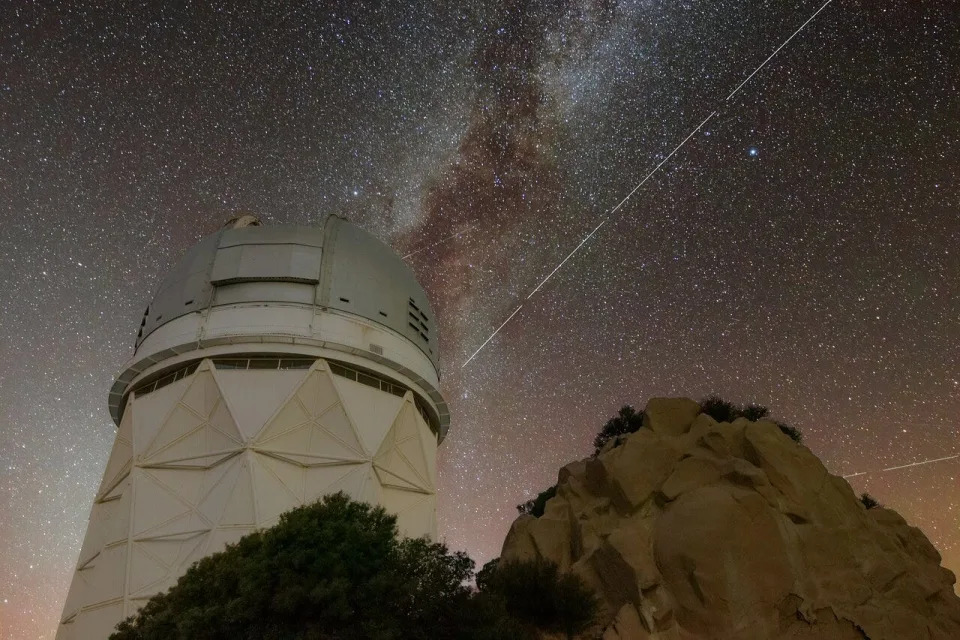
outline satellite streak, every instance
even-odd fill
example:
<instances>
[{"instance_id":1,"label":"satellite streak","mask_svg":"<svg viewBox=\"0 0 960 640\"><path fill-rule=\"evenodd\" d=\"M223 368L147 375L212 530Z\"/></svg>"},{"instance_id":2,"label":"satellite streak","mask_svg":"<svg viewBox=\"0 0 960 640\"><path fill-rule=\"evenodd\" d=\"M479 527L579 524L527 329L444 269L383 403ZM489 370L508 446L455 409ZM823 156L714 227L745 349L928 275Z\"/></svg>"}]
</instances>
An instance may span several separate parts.
<instances>
[{"instance_id":1,"label":"satellite streak","mask_svg":"<svg viewBox=\"0 0 960 640\"><path fill-rule=\"evenodd\" d=\"M473 224L458 232L429 245L422 247L401 257L405 260L423 251L439 245L466 233L474 228L477 224Z\"/></svg>"},{"instance_id":2,"label":"satellite streak","mask_svg":"<svg viewBox=\"0 0 960 640\"><path fill-rule=\"evenodd\" d=\"M728 95L725 101L728 101L761 70L797 35L825 9L831 4L833 0L827 0L820 8L788 38L756 69L732 92Z\"/></svg>"},{"instance_id":3,"label":"satellite streak","mask_svg":"<svg viewBox=\"0 0 960 640\"><path fill-rule=\"evenodd\" d=\"M632 196L699 131L718 113L715 109L668 155L655 167L614 207L605 215L603 220L588 234L579 243L527 297L527 301L542 288L563 266L566 262L572 258L623 205L627 203ZM765 60L726 97L725 102L730 100L790 42L825 9L831 4L833 0L827 1L792 34L776 48L770 56ZM460 368L465 368L493 338L519 311L523 307L522 303L464 363Z\"/></svg>"},{"instance_id":4,"label":"satellite streak","mask_svg":"<svg viewBox=\"0 0 960 640\"><path fill-rule=\"evenodd\" d=\"M528 295L527 300L538 292L543 285L574 255L578 252L583 245L592 238L601 227L609 221L612 216L674 155L712 118L718 113L714 111L702 122L668 155L635 186L633 190L626 195L605 217L605 219L586 236L581 241L567 257L557 265L551 273Z\"/></svg>"},{"instance_id":5,"label":"satellite streak","mask_svg":"<svg viewBox=\"0 0 960 640\"><path fill-rule=\"evenodd\" d=\"M569 259L609 220L605 219L586 236L574 250L570 252L564 260L560 262L557 266L527 297L527 300L534 295L564 264Z\"/></svg>"},{"instance_id":6,"label":"satellite streak","mask_svg":"<svg viewBox=\"0 0 960 640\"><path fill-rule=\"evenodd\" d=\"M717 115L717 111L714 111L703 121L668 155L652 170L644 177L642 181L609 212L608 216L617 212L662 166L668 161L701 129L706 125L708 121Z\"/></svg>"},{"instance_id":7,"label":"satellite streak","mask_svg":"<svg viewBox=\"0 0 960 640\"><path fill-rule=\"evenodd\" d=\"M923 460L901 465L894 466L878 470L879 471L863 471L844 475L843 478L850 478L875 473L879 473L897 470L936 463L960 458L960 454L955 454L953 455L939 458Z\"/></svg>"},{"instance_id":8,"label":"satellite streak","mask_svg":"<svg viewBox=\"0 0 960 640\"><path fill-rule=\"evenodd\" d=\"M464 368L497 334L521 309L524 306L521 304L491 335L460 368Z\"/></svg>"}]
</instances>

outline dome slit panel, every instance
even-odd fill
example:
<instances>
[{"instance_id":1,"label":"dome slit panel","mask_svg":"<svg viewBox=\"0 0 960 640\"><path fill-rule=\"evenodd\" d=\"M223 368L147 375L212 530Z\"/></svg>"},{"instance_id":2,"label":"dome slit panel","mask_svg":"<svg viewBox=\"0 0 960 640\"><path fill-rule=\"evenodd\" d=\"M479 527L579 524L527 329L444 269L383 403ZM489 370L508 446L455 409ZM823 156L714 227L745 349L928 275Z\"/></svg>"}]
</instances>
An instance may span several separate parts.
<instances>
[{"instance_id":1,"label":"dome slit panel","mask_svg":"<svg viewBox=\"0 0 960 640\"><path fill-rule=\"evenodd\" d=\"M313 284L319 283L321 252L319 248L298 246L293 244L276 245L264 244L247 244L247 245L222 248L218 249L211 274L211 282L216 286L240 282L258 281L295 282Z\"/></svg>"}]
</instances>

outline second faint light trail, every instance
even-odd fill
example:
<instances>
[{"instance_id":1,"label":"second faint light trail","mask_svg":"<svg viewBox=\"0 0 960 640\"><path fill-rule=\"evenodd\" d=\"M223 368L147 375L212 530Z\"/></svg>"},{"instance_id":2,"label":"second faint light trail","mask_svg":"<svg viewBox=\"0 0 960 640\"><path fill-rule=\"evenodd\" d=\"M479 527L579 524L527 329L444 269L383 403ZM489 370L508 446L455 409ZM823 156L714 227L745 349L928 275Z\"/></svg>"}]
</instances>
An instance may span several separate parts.
<instances>
[{"instance_id":1,"label":"second faint light trail","mask_svg":"<svg viewBox=\"0 0 960 640\"><path fill-rule=\"evenodd\" d=\"M957 454L949 456L923 460L905 464L898 465L872 471L865 471L848 474L841 476L844 478L849 478L871 474L880 473L927 465L951 460L960 459L960 454Z\"/></svg>"}]
</instances>

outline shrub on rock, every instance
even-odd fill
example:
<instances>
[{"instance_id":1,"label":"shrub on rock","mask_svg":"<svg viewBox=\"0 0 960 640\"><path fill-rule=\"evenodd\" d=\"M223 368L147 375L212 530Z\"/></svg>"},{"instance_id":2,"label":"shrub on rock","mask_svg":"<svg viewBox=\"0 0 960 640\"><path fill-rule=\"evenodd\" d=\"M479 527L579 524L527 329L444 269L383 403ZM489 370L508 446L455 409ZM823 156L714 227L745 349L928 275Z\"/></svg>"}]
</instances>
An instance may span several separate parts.
<instances>
[{"instance_id":1,"label":"shrub on rock","mask_svg":"<svg viewBox=\"0 0 960 640\"><path fill-rule=\"evenodd\" d=\"M547 501L556 495L557 485L554 485L539 493L536 498L527 501L517 506L517 509L520 514L528 514L538 518L544 514Z\"/></svg>"},{"instance_id":2,"label":"shrub on rock","mask_svg":"<svg viewBox=\"0 0 960 640\"><path fill-rule=\"evenodd\" d=\"M626 405L621 408L616 416L608 420L594 439L595 455L599 452L608 441L622 435L635 432L640 429L643 423L644 414L635 410L632 406Z\"/></svg>"},{"instance_id":3,"label":"shrub on rock","mask_svg":"<svg viewBox=\"0 0 960 640\"><path fill-rule=\"evenodd\" d=\"M777 427L786 435L798 444L802 444L802 432L797 428L782 422L776 422Z\"/></svg>"},{"instance_id":4,"label":"shrub on rock","mask_svg":"<svg viewBox=\"0 0 960 640\"><path fill-rule=\"evenodd\" d=\"M752 403L743 407L726 401L716 395L710 395L700 401L701 412L710 416L718 422L732 422L740 417L755 422L760 420L769 419L769 408ZM802 443L802 434L799 429L779 421L774 421L778 428L795 442Z\"/></svg>"}]
</instances>

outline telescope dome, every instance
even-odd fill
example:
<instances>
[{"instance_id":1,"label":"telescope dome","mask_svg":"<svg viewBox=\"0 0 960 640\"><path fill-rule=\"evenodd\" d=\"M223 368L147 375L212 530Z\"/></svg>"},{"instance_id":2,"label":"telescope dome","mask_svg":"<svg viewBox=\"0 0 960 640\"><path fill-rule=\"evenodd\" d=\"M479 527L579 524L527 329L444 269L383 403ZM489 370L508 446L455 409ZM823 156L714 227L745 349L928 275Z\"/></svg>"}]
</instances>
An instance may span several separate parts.
<instances>
[{"instance_id":1,"label":"telescope dome","mask_svg":"<svg viewBox=\"0 0 960 640\"><path fill-rule=\"evenodd\" d=\"M437 390L439 378L438 339L434 315L426 294L407 265L388 245L341 217L329 215L321 226L262 226L257 218L245 214L229 221L221 230L202 239L169 271L141 318L133 362L118 378L110 397L111 414L117 422L131 382L150 366L171 356L207 346L255 342L264 344L315 345L374 360L398 372L427 389L438 412L441 438L448 422L446 406ZM351 325L336 322L336 318L359 320Z\"/></svg>"}]
</instances>

